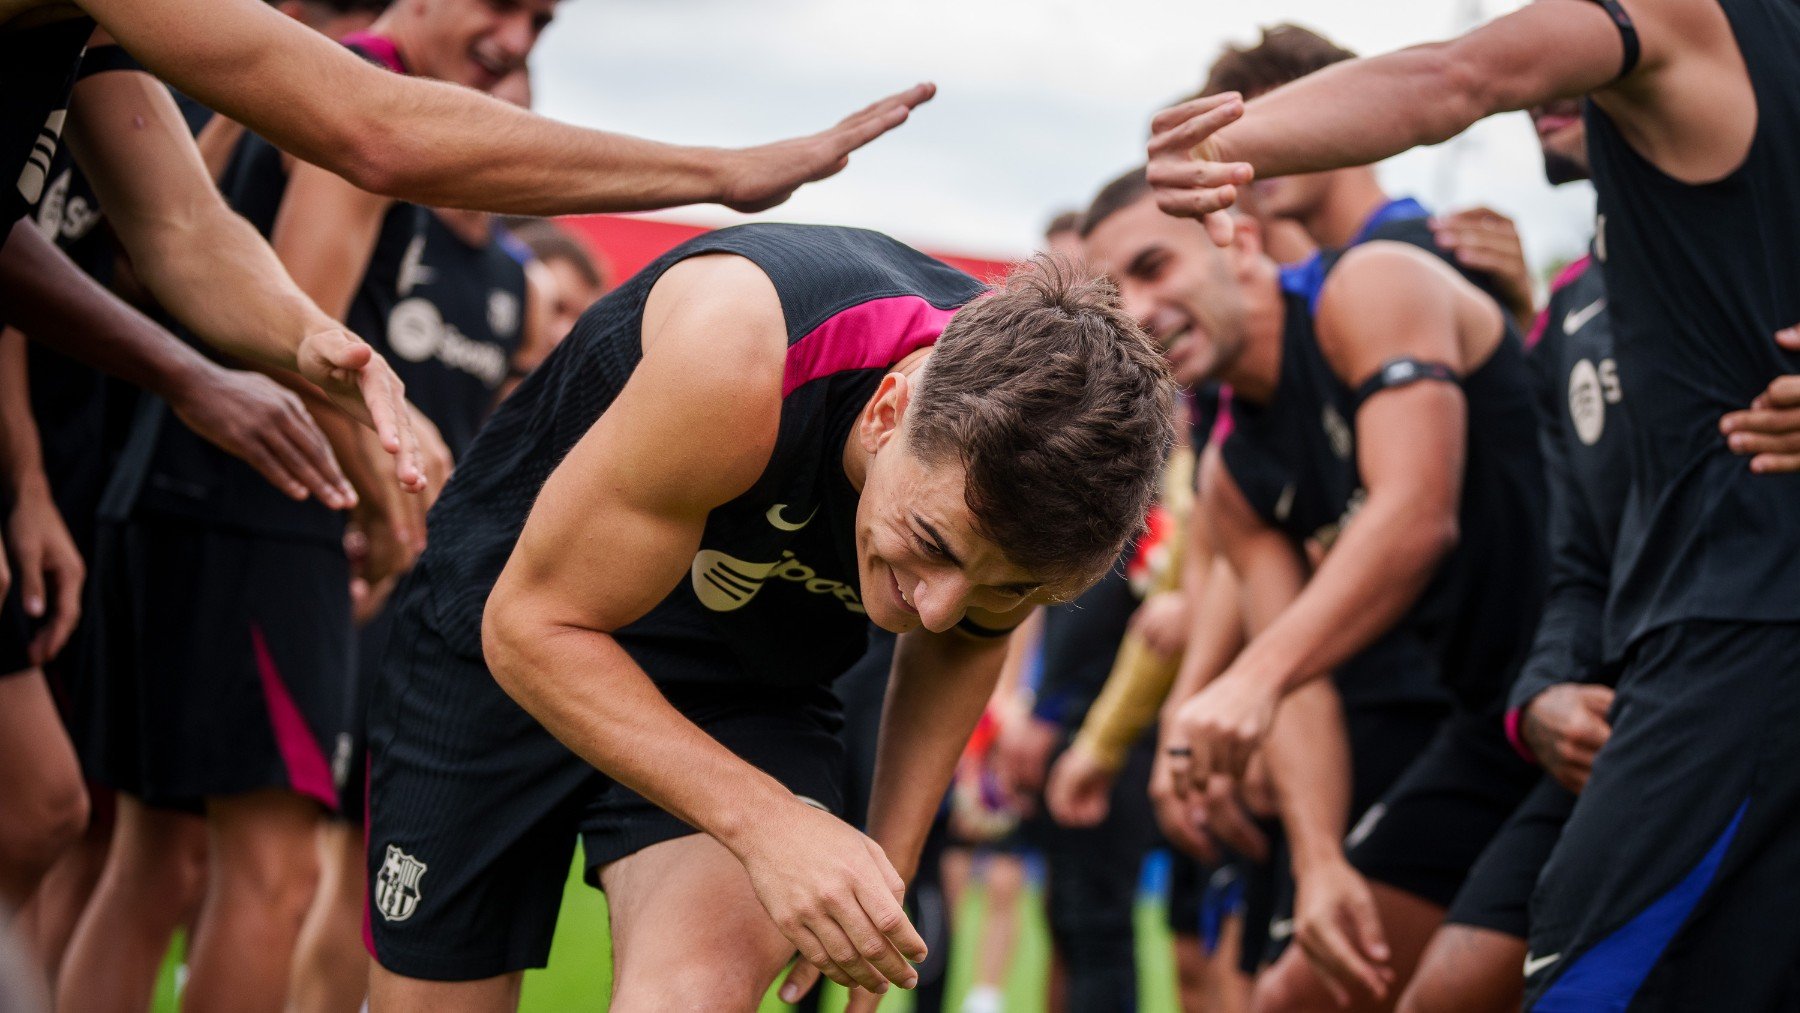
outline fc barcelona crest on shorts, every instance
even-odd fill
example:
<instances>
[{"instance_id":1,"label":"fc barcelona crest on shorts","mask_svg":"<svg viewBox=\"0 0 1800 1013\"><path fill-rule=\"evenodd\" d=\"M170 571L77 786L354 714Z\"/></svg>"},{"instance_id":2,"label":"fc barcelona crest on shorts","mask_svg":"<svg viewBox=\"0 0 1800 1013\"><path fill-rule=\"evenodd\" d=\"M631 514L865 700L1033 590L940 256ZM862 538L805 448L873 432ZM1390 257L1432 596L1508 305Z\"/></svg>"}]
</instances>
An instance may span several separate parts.
<instances>
[{"instance_id":1,"label":"fc barcelona crest on shorts","mask_svg":"<svg viewBox=\"0 0 1800 1013\"><path fill-rule=\"evenodd\" d=\"M419 883L427 869L426 864L400 850L399 846L388 844L381 868L377 875L373 893L374 905L386 921L393 922L405 921L413 914L420 899Z\"/></svg>"}]
</instances>

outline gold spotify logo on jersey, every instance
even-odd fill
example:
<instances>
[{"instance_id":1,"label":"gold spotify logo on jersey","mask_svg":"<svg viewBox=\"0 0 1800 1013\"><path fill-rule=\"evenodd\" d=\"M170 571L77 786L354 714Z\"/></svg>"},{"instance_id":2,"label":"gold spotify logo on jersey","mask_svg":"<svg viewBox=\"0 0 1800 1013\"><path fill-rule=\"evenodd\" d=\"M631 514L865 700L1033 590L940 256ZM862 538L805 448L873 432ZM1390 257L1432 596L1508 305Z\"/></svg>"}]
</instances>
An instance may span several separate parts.
<instances>
[{"instance_id":1,"label":"gold spotify logo on jersey","mask_svg":"<svg viewBox=\"0 0 1800 1013\"><path fill-rule=\"evenodd\" d=\"M742 608L752 600L768 580L777 579L799 584L812 593L832 596L842 602L847 610L857 615L867 614L855 589L842 582L820 577L814 569L799 561L791 551L784 551L779 559L772 562L749 562L715 550L702 550L695 556L691 569L691 582L696 595L705 607L716 612L730 612Z\"/></svg>"}]
</instances>

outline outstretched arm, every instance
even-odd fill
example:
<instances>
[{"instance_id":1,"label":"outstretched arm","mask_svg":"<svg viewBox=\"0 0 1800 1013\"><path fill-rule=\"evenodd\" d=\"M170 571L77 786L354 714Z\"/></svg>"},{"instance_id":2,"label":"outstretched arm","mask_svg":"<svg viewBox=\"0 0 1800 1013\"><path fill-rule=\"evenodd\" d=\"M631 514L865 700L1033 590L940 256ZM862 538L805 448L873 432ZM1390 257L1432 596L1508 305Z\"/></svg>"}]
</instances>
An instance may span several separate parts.
<instances>
[{"instance_id":1,"label":"outstretched arm","mask_svg":"<svg viewBox=\"0 0 1800 1013\"><path fill-rule=\"evenodd\" d=\"M851 153L904 121L912 108L932 97L933 87L921 85L882 100L817 134L753 148L727 149L676 146L553 122L467 88L393 74L364 62L337 44L253 0L79 0L81 6L158 76L308 162L327 167L367 190L426 205L536 215L631 211L713 201L750 212L780 204L799 186L840 172ZM206 31L193 31L195 19L204 18Z\"/></svg>"},{"instance_id":2,"label":"outstretched arm","mask_svg":"<svg viewBox=\"0 0 1800 1013\"><path fill-rule=\"evenodd\" d=\"M1203 218L1232 205L1237 187L1254 176L1269 177L1369 164L1419 146L1448 140L1488 115L1601 90L1618 79L1625 60L1620 30L1601 6L1588 0L1539 0L1456 39L1334 65L1265 95L1246 107L1232 95L1198 99L1167 109L1153 119L1148 171L1161 208L1172 214ZM1692 14L1665 0L1639 0L1630 4L1643 46L1639 69L1621 87L1634 90L1663 67ZM1230 236L1227 222L1209 222L1217 239ZM1236 111L1215 112L1236 101Z\"/></svg>"}]
</instances>

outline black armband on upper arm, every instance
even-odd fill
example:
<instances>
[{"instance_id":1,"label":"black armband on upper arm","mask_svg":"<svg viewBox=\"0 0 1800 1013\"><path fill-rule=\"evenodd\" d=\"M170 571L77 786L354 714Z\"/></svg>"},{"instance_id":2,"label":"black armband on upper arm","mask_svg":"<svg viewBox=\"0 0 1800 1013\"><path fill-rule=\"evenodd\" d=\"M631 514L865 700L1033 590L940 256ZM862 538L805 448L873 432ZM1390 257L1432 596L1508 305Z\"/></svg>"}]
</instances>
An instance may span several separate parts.
<instances>
[{"instance_id":1,"label":"black armband on upper arm","mask_svg":"<svg viewBox=\"0 0 1800 1013\"><path fill-rule=\"evenodd\" d=\"M1387 389L1401 387L1422 381L1439 381L1460 385L1460 379L1455 371L1443 363L1426 361L1410 356L1400 356L1388 360L1368 379L1361 384L1355 392L1353 408L1358 409L1373 395Z\"/></svg>"},{"instance_id":2,"label":"black armband on upper arm","mask_svg":"<svg viewBox=\"0 0 1800 1013\"><path fill-rule=\"evenodd\" d=\"M1634 22L1618 0L1590 0L1600 5L1613 21L1621 37L1624 49L1624 53L1621 68L1614 81L1621 79L1634 72L1641 59L1641 44Z\"/></svg>"},{"instance_id":3,"label":"black armband on upper arm","mask_svg":"<svg viewBox=\"0 0 1800 1013\"><path fill-rule=\"evenodd\" d=\"M78 71L77 80L82 80L100 73L115 71L144 71L143 66L122 47L116 44L107 44L88 48L82 58Z\"/></svg>"},{"instance_id":4,"label":"black armband on upper arm","mask_svg":"<svg viewBox=\"0 0 1800 1013\"><path fill-rule=\"evenodd\" d=\"M966 634L977 638L988 639L996 639L1006 637L1012 633L1014 628L998 629L982 626L965 617L957 623L955 628Z\"/></svg>"}]
</instances>

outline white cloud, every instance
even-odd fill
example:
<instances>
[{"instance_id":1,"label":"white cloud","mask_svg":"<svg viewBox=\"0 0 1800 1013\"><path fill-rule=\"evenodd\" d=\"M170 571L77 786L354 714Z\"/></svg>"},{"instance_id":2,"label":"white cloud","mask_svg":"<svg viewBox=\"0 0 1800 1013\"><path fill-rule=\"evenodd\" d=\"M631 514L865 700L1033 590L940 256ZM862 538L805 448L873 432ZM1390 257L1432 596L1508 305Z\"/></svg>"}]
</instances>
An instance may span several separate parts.
<instances>
[{"instance_id":1,"label":"white cloud","mask_svg":"<svg viewBox=\"0 0 1800 1013\"><path fill-rule=\"evenodd\" d=\"M593 126L690 144L749 144L818 129L874 98L926 78L938 82L940 95L903 127L858 154L840 177L805 189L768 217L858 225L887 231L909 241L974 254L1018 255L1032 248L1043 222L1058 209L1082 203L1099 184L1140 159L1148 117L1164 103L1194 88L1223 42L1253 40L1259 24L1290 20L1309 25L1362 52L1380 51L1448 35L1458 26L1458 5L1440 0L1387 0L1379 5L1323 0L1273 0L1255 6L1149 0L919 0L566 0L535 61L540 107L546 114ZM1519 218L1535 262L1579 253L1592 198L1577 187L1554 193L1544 184L1534 140L1520 116L1481 126L1460 144L1449 172L1442 150L1408 153L1382 169L1389 185L1432 202L1487 203ZM738 218L716 207L672 213L686 220L720 222ZM1488 0L1489 15L1519 0Z\"/></svg>"}]
</instances>

